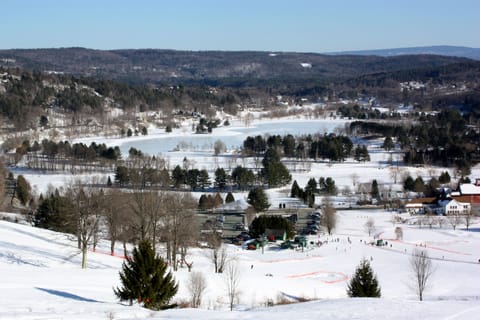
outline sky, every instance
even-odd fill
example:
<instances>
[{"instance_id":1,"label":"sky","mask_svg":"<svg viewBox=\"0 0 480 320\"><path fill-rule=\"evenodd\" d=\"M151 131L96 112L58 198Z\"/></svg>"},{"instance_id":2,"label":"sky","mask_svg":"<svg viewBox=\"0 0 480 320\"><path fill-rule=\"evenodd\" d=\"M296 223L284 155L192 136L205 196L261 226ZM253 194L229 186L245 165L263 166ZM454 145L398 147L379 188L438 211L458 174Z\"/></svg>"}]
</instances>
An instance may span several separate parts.
<instances>
[{"instance_id":1,"label":"sky","mask_svg":"<svg viewBox=\"0 0 480 320\"><path fill-rule=\"evenodd\" d=\"M480 9L480 1L476 0L315 0L91 0L72 1L59 0L0 0L0 49L31 48L83 47L95 49L118 49L145 48L191 50L242 50L316 52L327 52L439 45L456 45L480 48L480 20L478 16Z\"/></svg>"}]
</instances>

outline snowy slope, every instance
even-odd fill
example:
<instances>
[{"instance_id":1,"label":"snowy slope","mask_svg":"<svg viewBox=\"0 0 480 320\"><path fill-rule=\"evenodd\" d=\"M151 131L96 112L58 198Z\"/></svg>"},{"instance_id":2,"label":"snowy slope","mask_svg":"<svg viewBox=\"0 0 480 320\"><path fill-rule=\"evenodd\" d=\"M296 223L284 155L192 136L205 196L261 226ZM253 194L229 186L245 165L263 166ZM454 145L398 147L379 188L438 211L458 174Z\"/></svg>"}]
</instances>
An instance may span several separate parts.
<instances>
[{"instance_id":1,"label":"snowy slope","mask_svg":"<svg viewBox=\"0 0 480 320\"><path fill-rule=\"evenodd\" d=\"M194 271L200 271L207 277L208 286L201 309L179 309L160 312L154 312L135 306L126 306L117 301L111 289L119 284L118 275L123 259L105 254L109 245L103 242L96 253L89 252L89 269L80 269L80 255L71 236L0 220L0 319L248 319L377 319L476 319L480 311L480 290L479 263L480 233L445 229L420 229L403 224L404 238L403 242L390 240L391 246L380 248L364 244L371 240L362 228L367 218L374 217L379 237L386 239L393 238L394 225L390 222L391 214L380 211L341 211L339 215L339 224L336 234L331 237L312 237L310 241L329 241L320 247L314 246L305 251L281 250L274 247L267 248L263 254L259 251L246 251L234 246L229 247L229 255L241 269L241 292L235 312L228 311L223 275L214 274L206 249L192 249L187 259L194 262ZM346 283L362 257L370 259L382 289L382 299L348 299L345 292ZM424 302L418 302L411 286L411 273L408 265L409 253L420 244L424 245L434 260L436 271ZM189 275L184 268L174 274L181 286L175 301L188 300L188 294L185 283ZM283 297L299 297L315 301L265 308L267 301L276 301Z\"/></svg>"}]
</instances>

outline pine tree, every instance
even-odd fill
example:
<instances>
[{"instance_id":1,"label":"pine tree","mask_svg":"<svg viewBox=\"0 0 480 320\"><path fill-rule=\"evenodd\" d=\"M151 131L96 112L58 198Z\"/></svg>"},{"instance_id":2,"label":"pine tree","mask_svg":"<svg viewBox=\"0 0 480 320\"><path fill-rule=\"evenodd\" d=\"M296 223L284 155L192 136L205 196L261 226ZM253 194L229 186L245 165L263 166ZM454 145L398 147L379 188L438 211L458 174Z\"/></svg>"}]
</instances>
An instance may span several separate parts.
<instances>
[{"instance_id":1,"label":"pine tree","mask_svg":"<svg viewBox=\"0 0 480 320\"><path fill-rule=\"evenodd\" d=\"M301 198L303 194L303 191L299 186L296 180L294 180L294 181L291 188L291 193L290 197L293 198Z\"/></svg>"},{"instance_id":2,"label":"pine tree","mask_svg":"<svg viewBox=\"0 0 480 320\"><path fill-rule=\"evenodd\" d=\"M270 205L269 201L268 203L268 198L265 192L262 188L256 188L252 189L249 193L247 198L247 202L255 208L256 212L261 212L267 209Z\"/></svg>"},{"instance_id":3,"label":"pine tree","mask_svg":"<svg viewBox=\"0 0 480 320\"><path fill-rule=\"evenodd\" d=\"M224 169L222 168L217 168L215 172L215 185L218 189L223 190L226 186L227 179L227 175Z\"/></svg>"},{"instance_id":4,"label":"pine tree","mask_svg":"<svg viewBox=\"0 0 480 320\"><path fill-rule=\"evenodd\" d=\"M148 309L159 310L167 307L170 300L177 292L178 286L170 272L167 272L167 263L160 257L156 255L151 245L148 241L143 241L133 250L132 257L127 257L127 260L123 264L120 276L122 287L114 289L115 295L122 301L129 301L131 303L136 300Z\"/></svg>"},{"instance_id":5,"label":"pine tree","mask_svg":"<svg viewBox=\"0 0 480 320\"><path fill-rule=\"evenodd\" d=\"M371 197L377 199L379 196L379 192L378 183L376 179L373 179L371 187Z\"/></svg>"},{"instance_id":6,"label":"pine tree","mask_svg":"<svg viewBox=\"0 0 480 320\"><path fill-rule=\"evenodd\" d=\"M33 221L35 226L38 227L61 232L73 234L77 233L77 226L73 214L73 205L71 201L65 197L60 195L56 192L45 199L39 199L39 207L38 207Z\"/></svg>"},{"instance_id":7,"label":"pine tree","mask_svg":"<svg viewBox=\"0 0 480 320\"><path fill-rule=\"evenodd\" d=\"M28 202L30 198L30 192L31 188L29 184L22 174L17 177L16 191L16 195L18 199L21 203L22 205L26 205Z\"/></svg>"},{"instance_id":8,"label":"pine tree","mask_svg":"<svg viewBox=\"0 0 480 320\"><path fill-rule=\"evenodd\" d=\"M228 192L225 199L225 203L230 203L235 201L235 199L232 193L230 192Z\"/></svg>"},{"instance_id":9,"label":"pine tree","mask_svg":"<svg viewBox=\"0 0 480 320\"><path fill-rule=\"evenodd\" d=\"M387 151L389 151L394 148L394 143L391 136L386 136L382 145L382 149L383 148Z\"/></svg>"},{"instance_id":10,"label":"pine tree","mask_svg":"<svg viewBox=\"0 0 480 320\"><path fill-rule=\"evenodd\" d=\"M364 258L360 263L347 287L347 293L349 297L381 297L381 291L375 274L374 274L369 262Z\"/></svg>"}]
</instances>

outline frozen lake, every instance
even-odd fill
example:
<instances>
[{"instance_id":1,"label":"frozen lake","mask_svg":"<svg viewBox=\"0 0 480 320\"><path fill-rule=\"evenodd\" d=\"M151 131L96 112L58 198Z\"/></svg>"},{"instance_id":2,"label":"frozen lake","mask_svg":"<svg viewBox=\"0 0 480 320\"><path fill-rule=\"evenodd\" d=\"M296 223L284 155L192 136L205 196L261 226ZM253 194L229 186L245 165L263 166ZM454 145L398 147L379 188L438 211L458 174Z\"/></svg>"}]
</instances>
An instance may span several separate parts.
<instances>
[{"instance_id":1,"label":"frozen lake","mask_svg":"<svg viewBox=\"0 0 480 320\"><path fill-rule=\"evenodd\" d=\"M158 135L154 137L138 140L131 141L125 140L119 145L123 155L128 155L128 150L133 147L151 155L162 154L172 151L178 150L185 151L202 151L213 150L214 141L220 140L226 145L229 150L240 148L247 136L267 135L285 135L290 134L295 135L332 133L338 127L343 128L345 121L333 120L298 120L276 121L269 120L265 122L258 122L248 127L241 127L237 126L217 128L213 130L213 134L203 134L185 133L180 135L172 134Z\"/></svg>"}]
</instances>

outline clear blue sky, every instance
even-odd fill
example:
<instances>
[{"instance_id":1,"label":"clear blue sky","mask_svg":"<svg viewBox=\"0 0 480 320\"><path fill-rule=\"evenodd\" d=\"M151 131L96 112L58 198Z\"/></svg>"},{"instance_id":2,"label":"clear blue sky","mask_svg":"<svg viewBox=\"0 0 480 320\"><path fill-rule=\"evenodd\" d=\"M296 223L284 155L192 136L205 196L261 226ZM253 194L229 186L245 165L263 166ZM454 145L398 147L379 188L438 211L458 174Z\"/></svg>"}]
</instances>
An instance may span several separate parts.
<instances>
[{"instance_id":1,"label":"clear blue sky","mask_svg":"<svg viewBox=\"0 0 480 320\"><path fill-rule=\"evenodd\" d=\"M247 0L0 0L0 48L45 48L77 46L98 49L151 48L190 50L241 50L323 52L435 45L456 45L480 48L480 0Z\"/></svg>"}]
</instances>

